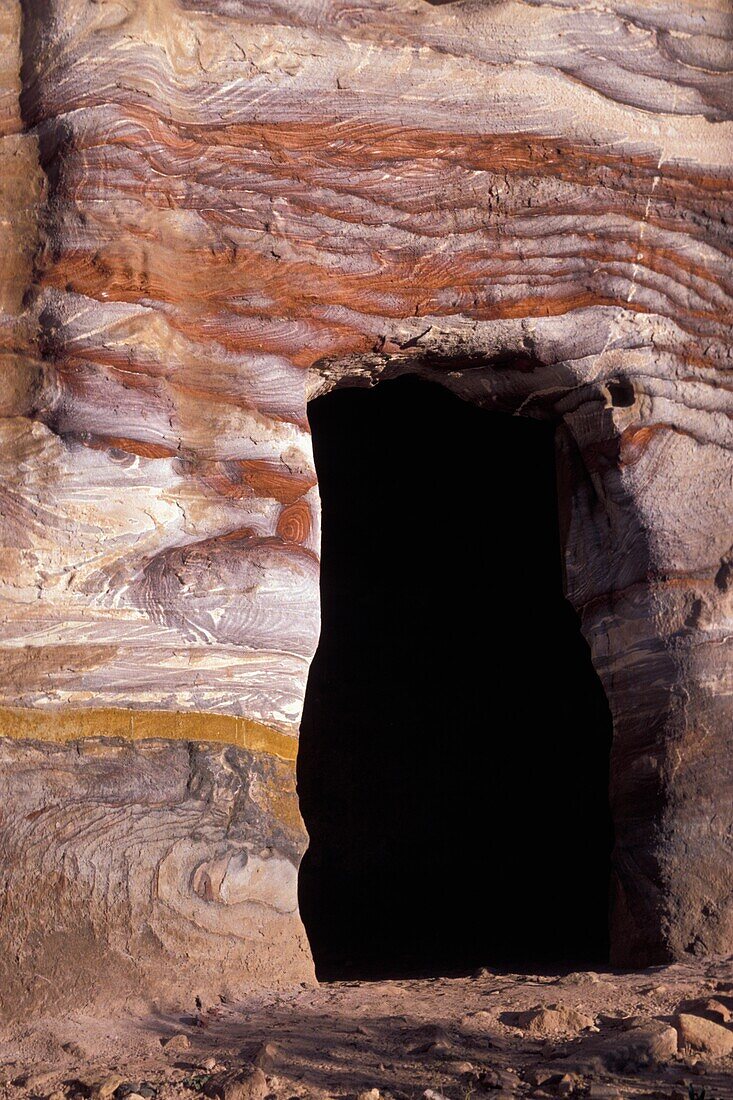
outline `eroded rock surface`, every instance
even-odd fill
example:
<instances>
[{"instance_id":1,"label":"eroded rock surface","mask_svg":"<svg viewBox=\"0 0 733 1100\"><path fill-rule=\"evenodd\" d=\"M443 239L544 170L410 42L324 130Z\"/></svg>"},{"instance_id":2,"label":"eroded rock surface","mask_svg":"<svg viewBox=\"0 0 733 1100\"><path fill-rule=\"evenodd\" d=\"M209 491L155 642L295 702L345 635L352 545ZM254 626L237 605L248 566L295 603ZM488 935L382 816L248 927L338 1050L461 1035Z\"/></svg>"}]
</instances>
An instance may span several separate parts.
<instances>
[{"instance_id":1,"label":"eroded rock surface","mask_svg":"<svg viewBox=\"0 0 733 1100\"><path fill-rule=\"evenodd\" d=\"M232 739L269 799L286 798L287 783L245 754L294 746L308 667L318 634L318 503L306 415L306 397L336 384L365 383L408 371L438 379L468 400L557 422L568 596L578 609L615 718L611 797L615 824L613 942L615 961L635 964L728 950L733 944L730 880L731 623L733 591L729 330L731 310L729 12L723 0L646 5L526 2L429 4L422 0L232 3L227 0L5 0L0 9L0 192L8 243L0 263L3 509L2 733L10 738L7 812L0 841L5 873L24 881L6 892L2 931L7 958L22 955L31 929L57 930L83 913L94 960L153 928L143 958L159 957L158 978L186 988L205 960L223 957L218 907L225 894L251 914L227 931L231 981L271 980L302 956L298 917L273 908L286 874L247 871L225 833L191 839L207 803L178 790L170 840L149 801L166 800L165 767L130 787L124 761L212 753L192 743ZM182 743L137 750L95 741L94 754L121 802L101 820L81 763L90 751L76 737L113 734L137 740L162 734ZM154 929L152 880L166 883L195 932L183 962L178 934ZM78 997L93 997L93 968L79 974ZM53 814L71 831L61 853ZM32 821L35 843L19 843Z\"/></svg>"},{"instance_id":2,"label":"eroded rock surface","mask_svg":"<svg viewBox=\"0 0 733 1100\"><path fill-rule=\"evenodd\" d=\"M160 740L128 741L88 739L71 746L9 740L0 741L0 797L3 806L4 856L0 885L4 899L3 937L19 945L18 956L0 959L0 1004L8 1017L22 1017L30 1010L51 1015L75 1008L93 993L102 1003L114 1002L121 994L141 1004L235 995L245 983L288 987L313 977L308 945L298 912L297 869L304 846L292 762L227 746Z\"/></svg>"}]
</instances>

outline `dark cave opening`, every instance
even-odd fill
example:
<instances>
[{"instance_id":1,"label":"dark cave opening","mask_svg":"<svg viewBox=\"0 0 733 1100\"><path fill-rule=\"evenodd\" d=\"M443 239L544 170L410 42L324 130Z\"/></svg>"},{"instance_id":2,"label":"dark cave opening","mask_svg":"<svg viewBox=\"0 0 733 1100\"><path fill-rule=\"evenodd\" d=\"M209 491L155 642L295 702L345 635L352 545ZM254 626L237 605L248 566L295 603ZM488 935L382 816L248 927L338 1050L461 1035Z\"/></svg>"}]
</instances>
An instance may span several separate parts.
<instances>
[{"instance_id":1,"label":"dark cave opening","mask_svg":"<svg viewBox=\"0 0 733 1100\"><path fill-rule=\"evenodd\" d=\"M480 965L543 969L603 965L608 953L607 910L611 831L607 792L611 727L609 709L572 608L563 597L552 425L472 407L436 384L403 377L370 389L340 389L310 403L309 410L323 510L322 635L308 682L298 764L299 800L311 841L300 874L300 905L321 980L467 973Z\"/></svg>"}]
</instances>

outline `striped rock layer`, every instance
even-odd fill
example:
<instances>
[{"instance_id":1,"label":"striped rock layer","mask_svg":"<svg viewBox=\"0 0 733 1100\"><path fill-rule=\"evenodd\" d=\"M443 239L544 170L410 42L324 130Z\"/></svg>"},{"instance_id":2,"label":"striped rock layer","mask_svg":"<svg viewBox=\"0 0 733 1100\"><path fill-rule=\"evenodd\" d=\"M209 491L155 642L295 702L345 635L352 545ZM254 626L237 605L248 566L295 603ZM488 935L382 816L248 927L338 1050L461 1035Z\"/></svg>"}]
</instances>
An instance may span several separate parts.
<instances>
[{"instance_id":1,"label":"striped rock layer","mask_svg":"<svg viewBox=\"0 0 733 1100\"><path fill-rule=\"evenodd\" d=\"M340 384L369 384L407 371L437 380L469 401L556 423L568 597L578 610L615 718L611 795L615 832L612 932L614 962L631 965L733 950L730 783L733 585L730 328L733 285L731 19L727 1L458 0L0 0L0 198L6 242L0 261L2 619L2 983L10 1011L99 996L99 974L112 975L118 990L170 996L313 978L294 885L305 840L292 772L305 683L318 632L319 504L306 411L307 398Z\"/></svg>"}]
</instances>

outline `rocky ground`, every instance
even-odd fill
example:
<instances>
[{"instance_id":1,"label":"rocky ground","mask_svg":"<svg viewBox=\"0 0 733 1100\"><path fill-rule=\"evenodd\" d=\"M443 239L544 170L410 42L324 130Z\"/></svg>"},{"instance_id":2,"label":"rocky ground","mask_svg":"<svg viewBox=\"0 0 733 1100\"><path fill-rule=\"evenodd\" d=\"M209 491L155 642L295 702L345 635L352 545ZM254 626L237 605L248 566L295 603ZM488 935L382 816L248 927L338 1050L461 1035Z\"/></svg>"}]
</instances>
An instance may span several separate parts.
<instances>
[{"instance_id":1,"label":"rocky ground","mask_svg":"<svg viewBox=\"0 0 733 1100\"><path fill-rule=\"evenodd\" d=\"M236 1004L192 1005L181 1015L76 1016L14 1030L0 1041L0 1091L6 1099L47 1098L54 1100L193 1100L198 1096L224 1100L324 1100L328 1097L367 1100L507 1100L511 1097L608 1100L633 1096L674 1100L733 1098L733 958L622 974L581 972L561 975L519 975L483 970L472 978L334 983L276 995L257 995Z\"/></svg>"}]
</instances>

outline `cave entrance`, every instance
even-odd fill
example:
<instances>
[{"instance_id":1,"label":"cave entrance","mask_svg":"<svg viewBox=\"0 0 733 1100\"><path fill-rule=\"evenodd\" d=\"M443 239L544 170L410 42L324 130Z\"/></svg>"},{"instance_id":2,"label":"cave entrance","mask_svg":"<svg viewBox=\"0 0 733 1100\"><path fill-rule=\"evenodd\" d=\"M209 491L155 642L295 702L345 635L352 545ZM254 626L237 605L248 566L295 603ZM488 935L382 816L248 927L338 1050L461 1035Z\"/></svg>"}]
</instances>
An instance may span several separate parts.
<instances>
[{"instance_id":1,"label":"cave entrance","mask_svg":"<svg viewBox=\"0 0 733 1100\"><path fill-rule=\"evenodd\" d=\"M310 403L309 411L323 508L322 635L309 677L299 756L299 796L311 843L300 876L300 904L320 978L387 977L463 973L481 965L545 968L603 965L608 953L607 903L611 833L607 794L611 725L608 707L572 608L563 598L552 426L479 409L432 383L404 377L369 389L339 389Z\"/></svg>"}]
</instances>

